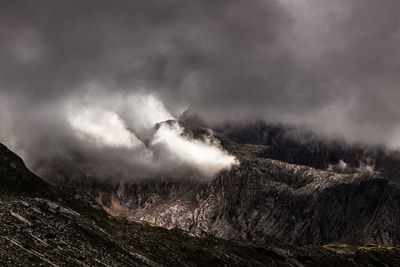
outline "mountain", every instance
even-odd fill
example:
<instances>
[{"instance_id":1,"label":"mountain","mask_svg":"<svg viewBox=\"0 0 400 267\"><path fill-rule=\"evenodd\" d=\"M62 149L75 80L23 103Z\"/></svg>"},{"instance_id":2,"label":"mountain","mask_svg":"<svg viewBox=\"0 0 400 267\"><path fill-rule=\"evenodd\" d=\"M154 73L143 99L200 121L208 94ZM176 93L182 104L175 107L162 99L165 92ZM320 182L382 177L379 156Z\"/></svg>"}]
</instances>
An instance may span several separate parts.
<instances>
[{"instance_id":1,"label":"mountain","mask_svg":"<svg viewBox=\"0 0 400 267\"><path fill-rule=\"evenodd\" d=\"M215 130L230 139L241 144L257 144L269 146L271 151L268 157L286 162L300 165L304 165L323 170L331 170L342 173L374 172L395 183L400 183L400 151L389 150L381 146L376 145L356 144L349 144L339 139L330 140L320 137L309 130L294 127L279 125L272 125L260 122L245 124L224 124L215 127Z\"/></svg>"},{"instance_id":2,"label":"mountain","mask_svg":"<svg viewBox=\"0 0 400 267\"><path fill-rule=\"evenodd\" d=\"M103 266L260 266L318 266L322 265L333 266L337 263L346 263L357 266L380 263L392 265L400 262L400 250L396 248L389 248L377 246L369 246L357 247L335 244L323 247L299 247L286 245L278 246L257 246L252 244L213 238L200 238L191 236L187 233L176 229L170 231L144 223L129 221L124 218L110 216L88 195L81 191L56 187L39 178L29 171L19 157L0 144L0 265L5 266L62 266L66 265Z\"/></svg>"},{"instance_id":3,"label":"mountain","mask_svg":"<svg viewBox=\"0 0 400 267\"><path fill-rule=\"evenodd\" d=\"M232 141L221 134L215 132L214 137L218 139L223 147L238 158L241 164L219 174L210 181L198 179L159 179L130 182L122 182L100 188L92 187L87 190L110 214L126 216L133 219L147 222L170 229L177 228L187 231L197 236L212 237L240 240L264 245L272 242L276 244L285 243L299 245L320 245L337 242L355 245L373 243L389 246L398 246L400 242L400 186L374 172L339 173L305 166L287 163L273 158L275 154L274 148L262 145L240 144ZM206 129L186 122L180 122L186 128L186 134L196 138L210 132Z\"/></svg>"},{"instance_id":4,"label":"mountain","mask_svg":"<svg viewBox=\"0 0 400 267\"><path fill-rule=\"evenodd\" d=\"M246 264L260 266L271 263L295 263L295 261L277 254L274 250L237 242L214 239L205 239L192 237L178 230L169 231L162 228L152 227L145 223L137 223L108 215L91 197L82 192L65 188L58 188L48 183L31 173L25 166L22 160L4 146L0 144L0 225L0 265L5 266L35 266L39 265L50 266L73 265L106 266L192 266L216 264L242 265Z\"/></svg>"},{"instance_id":5,"label":"mountain","mask_svg":"<svg viewBox=\"0 0 400 267\"><path fill-rule=\"evenodd\" d=\"M299 165L304 165L318 169L325 170L331 170L341 173L374 172L395 183L400 183L400 152L395 150L390 150L378 145L356 144L350 144L338 138L334 139L329 139L321 137L309 129L286 125L278 124L271 124L261 121L252 121L245 123L226 123L211 125L205 122L192 111L187 109L182 115L180 120L190 124L211 128L216 132L233 141L240 144L247 144L262 145L270 147L269 152L265 157Z\"/></svg>"}]
</instances>

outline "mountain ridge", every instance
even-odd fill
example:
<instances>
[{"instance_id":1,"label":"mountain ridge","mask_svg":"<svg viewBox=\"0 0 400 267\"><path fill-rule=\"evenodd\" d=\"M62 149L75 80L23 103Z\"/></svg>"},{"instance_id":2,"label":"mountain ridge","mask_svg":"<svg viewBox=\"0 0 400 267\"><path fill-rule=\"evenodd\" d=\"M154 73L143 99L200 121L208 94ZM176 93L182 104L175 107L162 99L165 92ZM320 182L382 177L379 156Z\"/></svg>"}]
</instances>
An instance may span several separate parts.
<instances>
[{"instance_id":1,"label":"mountain ridge","mask_svg":"<svg viewBox=\"0 0 400 267\"><path fill-rule=\"evenodd\" d=\"M121 212L132 219L146 221L156 225L171 229L176 227L200 236L213 236L229 239L234 239L265 244L269 242L282 242L300 245L316 244L320 245L333 242L342 242L357 245L372 243L383 245L398 245L400 240L400 187L375 173L366 172L345 174L311 168L307 166L291 164L269 158L272 149L267 146L236 143L215 132L214 137L219 140L223 148L238 158L240 165L232 167L231 171L223 171L210 181L196 180L144 180L117 184L100 193L91 189L91 194L98 199L100 204L115 215ZM198 137L208 132L203 128L182 122L187 134Z\"/></svg>"}]
</instances>

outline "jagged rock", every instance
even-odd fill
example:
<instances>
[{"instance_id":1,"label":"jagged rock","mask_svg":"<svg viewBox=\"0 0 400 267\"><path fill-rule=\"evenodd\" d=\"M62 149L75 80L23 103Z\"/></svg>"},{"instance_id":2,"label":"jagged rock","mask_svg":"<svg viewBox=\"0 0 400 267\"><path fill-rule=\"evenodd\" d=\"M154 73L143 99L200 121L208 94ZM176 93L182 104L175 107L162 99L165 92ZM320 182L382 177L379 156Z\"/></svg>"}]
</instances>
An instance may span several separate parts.
<instances>
[{"instance_id":1,"label":"jagged rock","mask_svg":"<svg viewBox=\"0 0 400 267\"><path fill-rule=\"evenodd\" d=\"M273 125L262 122L252 122L254 123L236 124L226 124L215 126L215 130L235 142L242 144L250 144L265 145L270 147L267 157L290 163L304 165L323 170L332 169L337 172L347 173L366 172L376 172L387 179L396 183L400 183L400 151L391 150L377 145L349 144L339 139L329 140L321 137L309 130L300 128L281 125ZM183 118L187 123L194 120L189 116ZM346 166L340 166L341 161Z\"/></svg>"},{"instance_id":2,"label":"jagged rock","mask_svg":"<svg viewBox=\"0 0 400 267\"><path fill-rule=\"evenodd\" d=\"M149 180L118 184L112 188L103 188L99 202L104 205L109 212L126 216L136 220L141 220L170 229L179 228L199 236L213 236L228 239L235 239L265 244L272 242L296 244L323 244L338 242L360 245L372 242L382 245L398 245L400 241L400 186L390 182L375 173L364 172L351 174L341 174L330 171L325 171L266 158L269 154L270 147L259 145L243 145L235 143L221 135L216 134L225 148L239 158L241 164L221 173L210 181L194 180ZM186 130L193 131L197 126L185 124ZM96 196L100 191L92 190L92 194Z\"/></svg>"}]
</instances>

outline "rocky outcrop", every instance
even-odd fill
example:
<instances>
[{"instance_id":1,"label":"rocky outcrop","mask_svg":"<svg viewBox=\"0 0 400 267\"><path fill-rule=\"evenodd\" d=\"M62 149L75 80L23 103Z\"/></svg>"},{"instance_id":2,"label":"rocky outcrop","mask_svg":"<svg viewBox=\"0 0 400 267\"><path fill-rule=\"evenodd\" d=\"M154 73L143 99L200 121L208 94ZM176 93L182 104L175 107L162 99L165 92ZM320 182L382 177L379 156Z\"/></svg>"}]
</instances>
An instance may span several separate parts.
<instances>
[{"instance_id":1,"label":"rocky outcrop","mask_svg":"<svg viewBox=\"0 0 400 267\"><path fill-rule=\"evenodd\" d=\"M270 148L266 157L294 164L304 165L323 170L331 170L342 173L376 172L385 178L396 183L400 183L400 151L389 150L381 146L364 144L350 144L340 139L329 139L321 137L309 129L292 126L277 124L268 124L262 121L257 121L241 123L226 123L214 125L209 125L198 117L188 109L181 117L183 123L213 128L216 132L233 141L240 144L250 144L267 146Z\"/></svg>"},{"instance_id":2,"label":"rocky outcrop","mask_svg":"<svg viewBox=\"0 0 400 267\"><path fill-rule=\"evenodd\" d=\"M295 165L267 158L271 152L271 147L259 145L244 145L233 142L222 135L216 134L225 148L239 158L241 164L219 174L210 181L198 180L149 180L126 183L119 183L109 188L105 187L101 190L91 189L91 194L98 197L99 202L112 214L124 215L132 219L144 221L170 229L179 228L199 236L209 236L248 241L263 244L271 242L297 244L323 244L338 242L359 245L369 243L375 243L383 245L398 245L400 241L400 186L393 183L372 172L364 172L349 174L342 174L331 171L324 171L301 165ZM191 131L190 125L185 127Z\"/></svg>"},{"instance_id":3,"label":"rocky outcrop","mask_svg":"<svg viewBox=\"0 0 400 267\"><path fill-rule=\"evenodd\" d=\"M304 165L319 169L327 170L328 169L343 173L372 172L378 173L385 178L396 183L400 183L400 152L386 149L383 147L375 145L348 144L342 140L330 140L321 137L309 130L280 125L270 125L263 122L243 124L227 124L215 126L215 130L230 139L241 144L250 144L265 145L270 147L268 157L290 163ZM190 117L185 119L191 121Z\"/></svg>"},{"instance_id":4,"label":"rocky outcrop","mask_svg":"<svg viewBox=\"0 0 400 267\"><path fill-rule=\"evenodd\" d=\"M79 190L55 187L36 176L27 169L20 158L0 144L0 266L7 266L157 266L192 266L217 264L218 265L245 265L264 266L270 264L288 264L294 266L297 262L295 258L284 257L275 253L273 249L260 247L234 242L228 242L216 239L201 239L191 237L182 232L152 227L147 224L130 222L123 218L115 218L107 214L90 196Z\"/></svg>"},{"instance_id":5,"label":"rocky outcrop","mask_svg":"<svg viewBox=\"0 0 400 267\"><path fill-rule=\"evenodd\" d=\"M323 244L337 242L356 244L377 243L383 245L397 245L400 241L400 188L377 176L364 174L339 174L317 170L303 166L293 165L270 159L262 159L243 163L228 172L224 172L208 183L199 181L181 182L165 182L121 183L113 189L112 193L102 193L101 202L114 214L122 214L131 218L145 221L168 228L179 228L201 236L214 236L229 239L236 239L266 244L270 242L300 244Z\"/></svg>"}]
</instances>

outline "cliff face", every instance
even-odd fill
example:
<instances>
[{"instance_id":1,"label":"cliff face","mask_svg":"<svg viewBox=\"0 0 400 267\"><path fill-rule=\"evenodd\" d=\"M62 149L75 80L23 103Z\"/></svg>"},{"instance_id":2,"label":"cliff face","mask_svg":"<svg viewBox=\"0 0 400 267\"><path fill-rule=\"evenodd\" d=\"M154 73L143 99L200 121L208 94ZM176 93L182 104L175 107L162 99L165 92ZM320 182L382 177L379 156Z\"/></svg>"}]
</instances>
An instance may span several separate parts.
<instances>
[{"instance_id":1,"label":"cliff face","mask_svg":"<svg viewBox=\"0 0 400 267\"><path fill-rule=\"evenodd\" d=\"M365 172L349 174L343 174L320 170L305 166L291 164L268 158L273 152L271 147L259 145L246 145L235 143L221 135L216 134L223 146L229 151L237 156L241 164L219 174L210 181L192 180L164 180L140 181L132 183L120 183L102 190L91 189L91 192L110 213L128 216L133 219L145 221L167 228L179 228L200 236L213 236L228 239L235 239L265 244L270 242L298 244L323 244L337 242L356 244L376 243L383 245L398 245L400 241L400 187L376 174ZM188 131L193 131L193 127L187 124Z\"/></svg>"},{"instance_id":2,"label":"cliff face","mask_svg":"<svg viewBox=\"0 0 400 267\"><path fill-rule=\"evenodd\" d=\"M400 188L379 177L365 174L338 174L316 170L308 167L288 164L283 162L267 159L261 159L253 161L247 161L227 172L223 172L210 182L206 184L194 181L186 182L148 182L130 184L122 183L115 187L111 193L102 192L101 201L113 214L122 214L135 219L146 221L168 228L179 228L201 236L214 236L229 239L236 239L266 244L270 242L300 244L323 244L337 242L356 244L376 243L384 245L397 245L400 241Z\"/></svg>"},{"instance_id":3,"label":"cliff face","mask_svg":"<svg viewBox=\"0 0 400 267\"><path fill-rule=\"evenodd\" d=\"M295 258L291 259L275 253L273 248L263 248L245 244L214 239L203 239L191 237L182 232L156 228L144 223L130 222L122 218L115 218L107 214L90 196L79 190L54 187L30 172L19 157L0 144L0 266L69 266L73 265L102 266L175 266L244 265L264 266L270 264L283 264L295 266L297 262Z\"/></svg>"}]
</instances>

